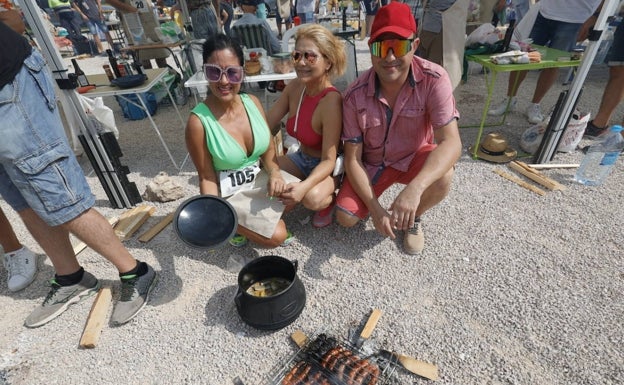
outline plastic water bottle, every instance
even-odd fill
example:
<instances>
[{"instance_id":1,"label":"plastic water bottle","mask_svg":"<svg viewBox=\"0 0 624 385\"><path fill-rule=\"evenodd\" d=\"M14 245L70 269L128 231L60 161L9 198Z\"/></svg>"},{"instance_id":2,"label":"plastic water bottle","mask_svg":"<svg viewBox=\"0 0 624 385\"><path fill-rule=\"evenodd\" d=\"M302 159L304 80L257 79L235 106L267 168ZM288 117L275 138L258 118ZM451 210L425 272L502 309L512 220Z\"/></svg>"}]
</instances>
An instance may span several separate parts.
<instances>
[{"instance_id":1,"label":"plastic water bottle","mask_svg":"<svg viewBox=\"0 0 624 385\"><path fill-rule=\"evenodd\" d=\"M590 186L597 186L602 184L611 171L624 147L624 139L621 134L622 126L614 125L601 141L590 146L577 171L574 178L578 182Z\"/></svg>"}]
</instances>

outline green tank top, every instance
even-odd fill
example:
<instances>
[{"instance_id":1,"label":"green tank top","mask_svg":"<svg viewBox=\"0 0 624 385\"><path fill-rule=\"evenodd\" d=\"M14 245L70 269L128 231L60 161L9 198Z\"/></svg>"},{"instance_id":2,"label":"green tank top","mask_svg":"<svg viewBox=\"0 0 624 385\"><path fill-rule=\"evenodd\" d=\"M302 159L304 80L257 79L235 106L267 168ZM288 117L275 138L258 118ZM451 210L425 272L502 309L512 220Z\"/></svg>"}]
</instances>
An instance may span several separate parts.
<instances>
[{"instance_id":1,"label":"green tank top","mask_svg":"<svg viewBox=\"0 0 624 385\"><path fill-rule=\"evenodd\" d=\"M213 158L213 164L216 171L239 169L255 163L261 155L265 153L268 148L270 139L270 133L266 121L252 99L246 94L240 94L240 96L247 114L252 130L254 141L254 147L251 156L247 157L247 152L240 145L218 122L208 107L203 103L196 106L192 111L201 121L205 131L208 150Z\"/></svg>"}]
</instances>

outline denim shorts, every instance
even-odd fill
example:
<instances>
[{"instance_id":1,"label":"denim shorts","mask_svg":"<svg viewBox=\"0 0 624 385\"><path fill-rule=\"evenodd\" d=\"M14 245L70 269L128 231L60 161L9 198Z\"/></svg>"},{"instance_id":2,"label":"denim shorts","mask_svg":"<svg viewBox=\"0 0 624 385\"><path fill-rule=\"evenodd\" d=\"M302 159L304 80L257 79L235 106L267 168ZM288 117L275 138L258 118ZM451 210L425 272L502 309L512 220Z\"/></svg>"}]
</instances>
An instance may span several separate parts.
<instances>
[{"instance_id":1,"label":"denim shorts","mask_svg":"<svg viewBox=\"0 0 624 385\"><path fill-rule=\"evenodd\" d=\"M292 153L287 155L289 158L306 177L310 175L315 167L320 163L320 158L313 157L308 155L304 153L300 150L296 151L298 152Z\"/></svg>"},{"instance_id":2,"label":"denim shorts","mask_svg":"<svg viewBox=\"0 0 624 385\"><path fill-rule=\"evenodd\" d=\"M548 46L548 47L565 51L570 51L574 46L576 42L576 37L582 25L581 23L569 23L548 19L542 16L539 12L529 37L533 39L533 43L537 45Z\"/></svg>"},{"instance_id":3,"label":"denim shorts","mask_svg":"<svg viewBox=\"0 0 624 385\"><path fill-rule=\"evenodd\" d=\"M608 65L613 66L620 66L624 65L624 22L620 22L620 23L614 33L612 44L608 53L607 60Z\"/></svg>"},{"instance_id":4,"label":"denim shorts","mask_svg":"<svg viewBox=\"0 0 624 385\"><path fill-rule=\"evenodd\" d=\"M58 111L54 85L44 59L38 51L33 50L12 82L0 89L0 114L3 120L0 126L0 194L9 205L18 212L30 207L49 225L54 226L68 222L93 206L95 202L82 170L75 157L66 137Z\"/></svg>"},{"instance_id":5,"label":"denim shorts","mask_svg":"<svg viewBox=\"0 0 624 385\"><path fill-rule=\"evenodd\" d=\"M94 35L98 35L99 37L100 32L104 33L108 32L108 28L104 22L100 20L96 20L90 19L86 23L88 27L91 34Z\"/></svg>"}]
</instances>

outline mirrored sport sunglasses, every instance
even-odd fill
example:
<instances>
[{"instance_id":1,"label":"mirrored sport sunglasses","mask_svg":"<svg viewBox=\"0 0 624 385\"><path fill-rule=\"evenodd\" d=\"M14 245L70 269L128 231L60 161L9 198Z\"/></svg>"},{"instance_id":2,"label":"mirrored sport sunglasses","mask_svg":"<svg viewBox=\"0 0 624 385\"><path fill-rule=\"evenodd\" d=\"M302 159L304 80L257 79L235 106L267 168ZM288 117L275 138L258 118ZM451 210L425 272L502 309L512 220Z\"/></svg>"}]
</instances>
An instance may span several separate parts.
<instances>
[{"instance_id":1,"label":"mirrored sport sunglasses","mask_svg":"<svg viewBox=\"0 0 624 385\"><path fill-rule=\"evenodd\" d=\"M394 56L398 58L404 56L411 50L413 39L390 39L388 40L376 41L370 44L370 51L372 55L377 57L384 58L388 55L389 50L392 49Z\"/></svg>"},{"instance_id":2,"label":"mirrored sport sunglasses","mask_svg":"<svg viewBox=\"0 0 624 385\"><path fill-rule=\"evenodd\" d=\"M228 81L231 83L236 84L242 83L244 75L244 68L241 66L229 66L224 69L216 65L210 64L204 64L204 73L208 81L213 82L219 82L225 72Z\"/></svg>"},{"instance_id":3,"label":"mirrored sport sunglasses","mask_svg":"<svg viewBox=\"0 0 624 385\"><path fill-rule=\"evenodd\" d=\"M293 50L291 54L292 61L297 64L303 57L311 65L315 64L318 59L320 55L316 53L310 51L302 52L297 50Z\"/></svg>"}]
</instances>

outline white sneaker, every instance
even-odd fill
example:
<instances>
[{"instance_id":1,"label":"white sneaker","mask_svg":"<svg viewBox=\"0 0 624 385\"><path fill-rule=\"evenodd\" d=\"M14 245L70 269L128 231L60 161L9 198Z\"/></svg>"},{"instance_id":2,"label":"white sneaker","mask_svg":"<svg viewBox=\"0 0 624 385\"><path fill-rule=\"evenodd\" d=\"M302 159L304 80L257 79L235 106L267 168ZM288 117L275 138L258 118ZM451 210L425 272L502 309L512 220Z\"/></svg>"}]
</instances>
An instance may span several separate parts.
<instances>
[{"instance_id":1,"label":"white sneaker","mask_svg":"<svg viewBox=\"0 0 624 385\"><path fill-rule=\"evenodd\" d=\"M535 124L541 123L544 119L544 117L542 113L541 108L539 103L531 103L527 109L527 118L530 123Z\"/></svg>"},{"instance_id":2,"label":"white sneaker","mask_svg":"<svg viewBox=\"0 0 624 385\"><path fill-rule=\"evenodd\" d=\"M517 97L511 97L511 101L509 104L509 108L507 109L507 105L509 101L510 97L508 96L507 96L497 105L492 108L488 111L488 115L495 116L500 116L504 114L507 110L511 111L513 111L515 108L517 101Z\"/></svg>"},{"instance_id":3,"label":"white sneaker","mask_svg":"<svg viewBox=\"0 0 624 385\"><path fill-rule=\"evenodd\" d=\"M5 253L4 258L4 265L8 273L7 284L9 291L13 292L21 290L28 286L35 278L37 271L37 264L36 255L25 246L18 250L10 253Z\"/></svg>"}]
</instances>

